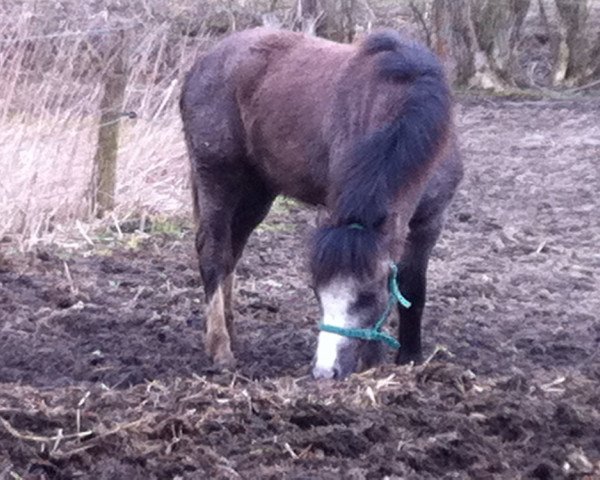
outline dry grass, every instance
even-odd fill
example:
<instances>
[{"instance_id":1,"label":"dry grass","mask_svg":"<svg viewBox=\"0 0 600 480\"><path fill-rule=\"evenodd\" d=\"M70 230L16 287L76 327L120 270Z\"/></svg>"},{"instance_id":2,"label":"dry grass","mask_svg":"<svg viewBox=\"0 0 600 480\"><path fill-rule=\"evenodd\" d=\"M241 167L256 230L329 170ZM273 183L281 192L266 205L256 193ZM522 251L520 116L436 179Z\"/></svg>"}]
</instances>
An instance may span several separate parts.
<instances>
[{"instance_id":1,"label":"dry grass","mask_svg":"<svg viewBox=\"0 0 600 480\"><path fill-rule=\"evenodd\" d=\"M0 156L2 163L0 182L0 236L15 234L25 250L62 225L69 224L76 218L86 218L89 209L87 199L98 126L98 107L102 90L102 65L96 65L94 46L104 41L99 36L112 33L106 26L89 26L86 33L58 36L51 33L39 34L39 15L23 7L16 23L10 23L15 14L8 9L0 13L0 33L5 39L5 48L0 50L1 82L5 97L0 107ZM131 34L130 62L131 68L124 110L136 112L135 120L123 116L119 154L117 217L134 212L186 212L189 202L186 190L187 168L177 105L179 77L203 45L203 39L196 40L193 45L170 45L170 31L166 23L156 23L147 28L134 28ZM84 31L78 27L65 25L56 34ZM131 28L131 24L119 20L108 28ZM167 59L171 68L167 70L163 65Z\"/></svg>"},{"instance_id":2,"label":"dry grass","mask_svg":"<svg viewBox=\"0 0 600 480\"><path fill-rule=\"evenodd\" d=\"M129 41L128 56L130 68L124 108L125 112L135 111L136 119L123 116L119 149L116 219L132 215L188 213L190 204L187 190L187 164L177 105L181 77L198 53L212 41L207 32L220 29L243 28L246 22L256 22L250 12L266 8L258 2L168 2L160 0L147 1L131 7L120 7L110 1L80 3L64 0L53 5L25 0L13 0L0 6L0 83L3 97L0 110L0 238L9 235L17 239L20 250L27 250L39 242L51 239L59 232L76 227L74 219L90 220L88 197L97 132L104 65L101 58L102 48L117 31L125 31Z\"/></svg>"},{"instance_id":3,"label":"dry grass","mask_svg":"<svg viewBox=\"0 0 600 480\"><path fill-rule=\"evenodd\" d=\"M0 180L0 216L3 220L0 229L0 236L9 233L16 233L31 246L62 223L78 218L85 218L88 210L87 199L96 128L93 117L73 115L71 119L55 115L46 115L41 117L12 119L0 122L0 155L3 159L3 174ZM184 145L180 133L180 123L175 108L171 107L160 121L140 119L131 122L123 127L119 152L118 188L117 195L118 209L114 212L119 217L132 212L184 213L188 209L189 197L187 190L187 168Z\"/></svg>"},{"instance_id":4,"label":"dry grass","mask_svg":"<svg viewBox=\"0 0 600 480\"><path fill-rule=\"evenodd\" d=\"M0 155L3 159L4 174L0 180L0 216L3 220L0 234L16 233L31 246L62 223L85 217L88 209L87 198L96 129L93 118L82 116L70 120L56 116L46 115L35 119L24 118L1 122ZM140 119L127 123L122 131L118 177L119 181L117 195L118 207L115 214L119 217L132 212L144 212L183 213L188 207L187 170L178 117L174 108L169 111L159 122Z\"/></svg>"}]
</instances>

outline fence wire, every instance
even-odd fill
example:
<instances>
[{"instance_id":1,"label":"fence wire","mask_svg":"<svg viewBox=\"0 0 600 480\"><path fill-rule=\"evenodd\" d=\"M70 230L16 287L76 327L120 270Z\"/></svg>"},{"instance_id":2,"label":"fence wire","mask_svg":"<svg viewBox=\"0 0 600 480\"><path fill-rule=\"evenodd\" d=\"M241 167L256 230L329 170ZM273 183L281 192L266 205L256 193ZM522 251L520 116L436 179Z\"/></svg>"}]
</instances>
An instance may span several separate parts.
<instances>
[{"instance_id":1,"label":"fence wire","mask_svg":"<svg viewBox=\"0 0 600 480\"><path fill-rule=\"evenodd\" d=\"M0 44L13 44L21 42L45 40L72 37L81 37L97 35L104 35L133 29L144 25L140 22L136 22L129 25L116 27L109 27L86 30L65 31L46 34L21 37L0 39Z\"/></svg>"}]
</instances>

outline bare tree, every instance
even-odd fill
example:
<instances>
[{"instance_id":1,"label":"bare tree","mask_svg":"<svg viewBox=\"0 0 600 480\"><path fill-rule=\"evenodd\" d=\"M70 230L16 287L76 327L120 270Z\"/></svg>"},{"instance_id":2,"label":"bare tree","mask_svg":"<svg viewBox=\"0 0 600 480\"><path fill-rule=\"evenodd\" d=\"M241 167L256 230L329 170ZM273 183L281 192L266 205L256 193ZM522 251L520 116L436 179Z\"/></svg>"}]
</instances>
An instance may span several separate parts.
<instances>
[{"instance_id":1,"label":"bare tree","mask_svg":"<svg viewBox=\"0 0 600 480\"><path fill-rule=\"evenodd\" d=\"M559 49L559 56L556 63L553 77L554 83L560 83L575 84L586 76L589 63L590 47L588 40L588 34L586 22L589 11L589 0L555 0L558 13L558 20L561 37L561 43Z\"/></svg>"},{"instance_id":2,"label":"bare tree","mask_svg":"<svg viewBox=\"0 0 600 480\"><path fill-rule=\"evenodd\" d=\"M365 0L297 0L296 5L296 26L302 30L315 34L322 37L342 42L351 42L356 34L357 14L359 7L367 7Z\"/></svg>"},{"instance_id":3,"label":"bare tree","mask_svg":"<svg viewBox=\"0 0 600 480\"><path fill-rule=\"evenodd\" d=\"M342 26L341 30L344 32L345 36L344 41L352 42L356 33L356 23L355 14L357 6L357 0L341 0L341 5L342 19L341 17Z\"/></svg>"},{"instance_id":4,"label":"bare tree","mask_svg":"<svg viewBox=\"0 0 600 480\"><path fill-rule=\"evenodd\" d=\"M485 54L492 70L504 82L508 84L514 84L516 75L515 61L517 44L520 38L521 28L530 5L530 0L472 0L471 4L473 25L479 45Z\"/></svg>"},{"instance_id":5,"label":"bare tree","mask_svg":"<svg viewBox=\"0 0 600 480\"><path fill-rule=\"evenodd\" d=\"M600 61L597 57L600 53L600 33L593 32L588 18L590 11L590 5L589 0L538 0L541 17L549 36L552 53L552 84L557 85L575 85L591 77L600 76ZM594 43L594 34L598 36Z\"/></svg>"},{"instance_id":6,"label":"bare tree","mask_svg":"<svg viewBox=\"0 0 600 480\"><path fill-rule=\"evenodd\" d=\"M600 32L598 32L596 41L590 53L591 63L590 61L591 78L600 78Z\"/></svg>"},{"instance_id":7,"label":"bare tree","mask_svg":"<svg viewBox=\"0 0 600 480\"><path fill-rule=\"evenodd\" d=\"M458 86L467 87L474 87L490 89L501 89L505 86L502 81L492 70L485 54L480 47L474 28L471 15L471 0L434 0L432 5L433 43L434 49L445 61L451 81Z\"/></svg>"},{"instance_id":8,"label":"bare tree","mask_svg":"<svg viewBox=\"0 0 600 480\"><path fill-rule=\"evenodd\" d=\"M323 13L318 0L298 0L296 4L296 23L300 30L313 34L317 34L317 28L322 22Z\"/></svg>"},{"instance_id":9,"label":"bare tree","mask_svg":"<svg viewBox=\"0 0 600 480\"><path fill-rule=\"evenodd\" d=\"M427 19L431 13L431 6L429 2L425 1L419 1L411 0L409 3L409 7L413 15L414 20L421 32L423 39L428 47L433 47L432 33L432 29L430 24Z\"/></svg>"},{"instance_id":10,"label":"bare tree","mask_svg":"<svg viewBox=\"0 0 600 480\"><path fill-rule=\"evenodd\" d=\"M456 85L497 90L504 90L515 84L516 70L516 51L523 22L528 11L531 0L433 0L431 14L431 31L424 32L430 37L435 50L446 60L451 78ZM421 11L417 19L427 28ZM413 12L419 10L413 7Z\"/></svg>"}]
</instances>

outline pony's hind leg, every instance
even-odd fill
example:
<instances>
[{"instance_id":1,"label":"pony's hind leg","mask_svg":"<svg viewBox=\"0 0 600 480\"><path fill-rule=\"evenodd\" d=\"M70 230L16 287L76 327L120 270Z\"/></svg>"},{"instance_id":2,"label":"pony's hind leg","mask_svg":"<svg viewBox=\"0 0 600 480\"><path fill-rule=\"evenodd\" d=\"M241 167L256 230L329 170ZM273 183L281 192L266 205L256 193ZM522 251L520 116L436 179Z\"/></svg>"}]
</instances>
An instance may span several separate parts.
<instances>
[{"instance_id":1,"label":"pony's hind leg","mask_svg":"<svg viewBox=\"0 0 600 480\"><path fill-rule=\"evenodd\" d=\"M271 190L266 186L258 176L249 175L243 189L232 219L231 230L231 235L232 253L234 265L236 265L242 255L244 248L251 233L257 227L267 214L275 197ZM234 271L228 277L225 284L226 302L225 306L226 310L226 318L229 334L235 343L235 329L233 323L234 318L232 305L235 280Z\"/></svg>"},{"instance_id":2,"label":"pony's hind leg","mask_svg":"<svg viewBox=\"0 0 600 480\"><path fill-rule=\"evenodd\" d=\"M273 192L258 176L250 174L234 213L232 225L232 251L236 264L243 252L243 250L252 231L259 225L268 213L276 195Z\"/></svg>"},{"instance_id":3,"label":"pony's hind leg","mask_svg":"<svg viewBox=\"0 0 600 480\"><path fill-rule=\"evenodd\" d=\"M206 323L205 344L206 351L216 365L227 367L232 367L235 362L231 347L231 341L227 325L227 302L231 296L227 290L227 279L232 276L234 264L231 248L230 227L232 212L228 215L223 209L214 210L204 207L196 238L196 247L206 300L206 308L205 319Z\"/></svg>"},{"instance_id":4,"label":"pony's hind leg","mask_svg":"<svg viewBox=\"0 0 600 480\"><path fill-rule=\"evenodd\" d=\"M236 177L235 185L229 185L224 182L218 182L219 189L206 189L200 199L206 206L200 205L202 214L197 236L197 249L207 304L206 315L206 330L205 345L207 352L217 366L232 367L235 362L231 346L234 336L232 303L233 299L234 274L235 266L240 258L249 235L267 214L274 196L258 177L246 174Z\"/></svg>"},{"instance_id":5,"label":"pony's hind leg","mask_svg":"<svg viewBox=\"0 0 600 480\"><path fill-rule=\"evenodd\" d=\"M235 268L226 278L224 282L224 307L226 324L227 328L230 338L232 344L235 345L236 341L235 335L235 331L233 325L233 300L235 284Z\"/></svg>"},{"instance_id":6,"label":"pony's hind leg","mask_svg":"<svg viewBox=\"0 0 600 480\"><path fill-rule=\"evenodd\" d=\"M212 358L219 357L219 361L226 364L234 362L227 351L227 339L223 331L220 311L221 307L221 295L218 291L212 292L213 286L207 289L208 273L202 274L202 253L205 246L205 239L208 234L210 238L209 226L214 224L210 222L211 214L205 214L207 224L202 229L199 195L199 177L192 172L191 179L191 187L194 225L196 232L196 249L205 288L205 293L208 305L206 310L207 328L211 333L206 335L206 348ZM234 277L234 270L225 277L222 288L223 314L225 318L226 332L231 338L232 306L232 300ZM211 264L215 258L211 258L203 261ZM225 353L218 355L218 350L225 350ZM225 344L219 349L218 344Z\"/></svg>"}]
</instances>

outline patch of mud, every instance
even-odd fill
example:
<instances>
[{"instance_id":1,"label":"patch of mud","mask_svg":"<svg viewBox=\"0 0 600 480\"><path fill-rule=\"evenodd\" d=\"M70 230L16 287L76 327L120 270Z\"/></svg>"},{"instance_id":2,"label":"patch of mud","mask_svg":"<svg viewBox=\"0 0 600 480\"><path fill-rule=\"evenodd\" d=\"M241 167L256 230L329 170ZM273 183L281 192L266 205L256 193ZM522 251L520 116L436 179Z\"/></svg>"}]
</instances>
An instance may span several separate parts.
<instances>
[{"instance_id":1,"label":"patch of mud","mask_svg":"<svg viewBox=\"0 0 600 480\"><path fill-rule=\"evenodd\" d=\"M0 478L104 479L287 478L514 479L600 478L600 340L599 251L600 234L598 156L600 149L599 102L520 103L465 98L457 108L467 170L465 180L448 216L448 225L432 257L424 332L426 356L440 346L429 364L412 368L388 365L340 383L317 383L307 378L315 343L318 309L307 283L304 242L312 229L314 213L283 202L251 239L238 272L236 303L239 369L233 374L214 371L202 349L202 295L191 233L152 236L138 243L68 253L54 246L25 256L0 255Z\"/></svg>"}]
</instances>

